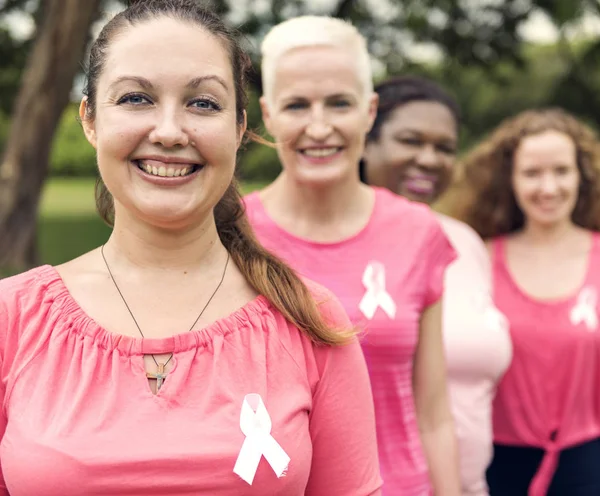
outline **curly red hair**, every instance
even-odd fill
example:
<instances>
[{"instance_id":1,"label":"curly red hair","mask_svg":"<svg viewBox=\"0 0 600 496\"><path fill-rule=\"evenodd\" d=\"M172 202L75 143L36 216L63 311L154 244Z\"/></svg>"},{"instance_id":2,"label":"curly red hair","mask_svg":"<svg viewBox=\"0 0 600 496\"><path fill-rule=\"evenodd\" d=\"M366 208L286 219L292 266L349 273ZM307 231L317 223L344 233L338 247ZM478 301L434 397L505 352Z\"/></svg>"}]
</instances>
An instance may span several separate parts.
<instances>
[{"instance_id":1,"label":"curly red hair","mask_svg":"<svg viewBox=\"0 0 600 496\"><path fill-rule=\"evenodd\" d=\"M578 199L572 214L573 222L586 229L600 231L600 144L596 133L590 128L562 109L552 108L526 111L502 122L489 137L478 145L463 161L462 176L459 189L464 193L452 213L475 229L482 238L486 239L514 232L523 227L525 218L515 199L512 186L512 173L514 154L523 138L550 130L564 133L572 139L576 148L576 159L581 179Z\"/></svg>"}]
</instances>

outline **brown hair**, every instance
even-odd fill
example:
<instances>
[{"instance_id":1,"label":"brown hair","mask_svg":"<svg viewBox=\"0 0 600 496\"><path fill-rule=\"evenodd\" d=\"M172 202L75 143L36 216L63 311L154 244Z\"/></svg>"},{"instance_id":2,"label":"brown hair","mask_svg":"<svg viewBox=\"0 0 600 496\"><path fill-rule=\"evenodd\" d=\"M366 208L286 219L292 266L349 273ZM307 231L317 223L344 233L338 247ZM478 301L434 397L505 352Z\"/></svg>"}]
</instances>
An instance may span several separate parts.
<instances>
[{"instance_id":1,"label":"brown hair","mask_svg":"<svg viewBox=\"0 0 600 496\"><path fill-rule=\"evenodd\" d=\"M462 178L458 186L464 197L457 202L453 214L473 227L482 238L486 239L510 233L520 229L524 226L525 218L515 199L512 184L512 171L515 152L523 138L551 130L563 133L571 138L576 148L576 161L580 176L580 185L578 198L572 216L572 221L583 228L600 231L600 146L596 133L561 108L546 109L526 111L502 122L490 136L469 153L463 162Z\"/></svg>"},{"instance_id":2,"label":"brown hair","mask_svg":"<svg viewBox=\"0 0 600 496\"><path fill-rule=\"evenodd\" d=\"M286 319L303 331L316 343L335 345L347 342L354 334L353 329L339 330L330 328L324 320L310 292L293 270L261 246L256 239L246 217L237 184L234 178L214 210L215 220L220 239L247 280L256 291L264 296L283 314ZM103 69L111 40L126 27L163 16L193 23L208 31L221 40L228 50L232 66L235 85L237 122L240 126L244 121L244 113L247 105L246 82L251 66L250 59L240 46L233 31L226 27L219 17L191 0L144 0L133 3L105 25L91 49L87 74L87 83L84 93L87 97L87 118L93 119L96 111L97 81ZM100 178L96 186L96 203L98 211L105 222L112 226L114 222L114 206L112 197Z\"/></svg>"}]
</instances>

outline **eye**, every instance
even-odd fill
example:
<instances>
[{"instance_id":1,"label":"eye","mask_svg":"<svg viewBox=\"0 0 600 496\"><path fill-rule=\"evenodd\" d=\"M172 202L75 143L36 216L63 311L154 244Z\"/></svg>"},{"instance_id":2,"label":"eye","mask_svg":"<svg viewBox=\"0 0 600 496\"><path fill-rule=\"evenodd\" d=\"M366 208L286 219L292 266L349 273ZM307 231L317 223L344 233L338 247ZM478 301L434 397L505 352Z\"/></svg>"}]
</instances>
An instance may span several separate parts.
<instances>
[{"instance_id":1,"label":"eye","mask_svg":"<svg viewBox=\"0 0 600 496\"><path fill-rule=\"evenodd\" d=\"M345 108L350 106L350 102L347 100L342 99L340 100L336 100L331 103L332 106L336 108Z\"/></svg>"},{"instance_id":2,"label":"eye","mask_svg":"<svg viewBox=\"0 0 600 496\"><path fill-rule=\"evenodd\" d=\"M565 166L560 166L555 169L555 170L557 174L562 175L568 175L571 170L569 167Z\"/></svg>"},{"instance_id":3,"label":"eye","mask_svg":"<svg viewBox=\"0 0 600 496\"><path fill-rule=\"evenodd\" d=\"M419 147L423 145L422 141L420 139L413 137L400 137L396 140L400 143L404 145L415 147Z\"/></svg>"},{"instance_id":4,"label":"eye","mask_svg":"<svg viewBox=\"0 0 600 496\"><path fill-rule=\"evenodd\" d=\"M284 108L287 110L298 110L307 108L307 104L303 102L294 102L287 104Z\"/></svg>"},{"instance_id":5,"label":"eye","mask_svg":"<svg viewBox=\"0 0 600 496\"><path fill-rule=\"evenodd\" d=\"M436 147L438 151L447 155L454 155L456 154L456 150L454 146L443 144L445 145L439 145Z\"/></svg>"},{"instance_id":6,"label":"eye","mask_svg":"<svg viewBox=\"0 0 600 496\"><path fill-rule=\"evenodd\" d=\"M211 99L205 98L201 98L195 100L190 103L194 108L202 110L215 111L221 110L221 106L215 101Z\"/></svg>"},{"instance_id":7,"label":"eye","mask_svg":"<svg viewBox=\"0 0 600 496\"><path fill-rule=\"evenodd\" d=\"M147 103L151 103L149 98L143 94L137 93L130 93L123 96L116 102L120 105L126 104L138 106Z\"/></svg>"},{"instance_id":8,"label":"eye","mask_svg":"<svg viewBox=\"0 0 600 496\"><path fill-rule=\"evenodd\" d=\"M525 177L536 177L538 174L539 176L539 171L536 169L527 169L522 172Z\"/></svg>"}]
</instances>

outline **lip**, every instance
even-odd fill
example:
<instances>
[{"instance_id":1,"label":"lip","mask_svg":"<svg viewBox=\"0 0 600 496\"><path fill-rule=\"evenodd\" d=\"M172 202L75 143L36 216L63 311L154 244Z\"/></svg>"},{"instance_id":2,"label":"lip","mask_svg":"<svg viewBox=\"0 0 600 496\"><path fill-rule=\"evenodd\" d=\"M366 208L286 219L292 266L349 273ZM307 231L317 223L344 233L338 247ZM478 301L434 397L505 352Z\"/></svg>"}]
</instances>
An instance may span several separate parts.
<instances>
[{"instance_id":1,"label":"lip","mask_svg":"<svg viewBox=\"0 0 600 496\"><path fill-rule=\"evenodd\" d=\"M335 145L331 144L333 145L326 145L310 146L306 146L298 147L297 150L301 152L303 151L310 150L319 150L335 148L339 148L340 149L344 147L341 145Z\"/></svg>"},{"instance_id":2,"label":"lip","mask_svg":"<svg viewBox=\"0 0 600 496\"><path fill-rule=\"evenodd\" d=\"M182 157L167 156L153 155L144 155L142 156L137 156L132 158L131 161L137 161L150 160L160 162L167 164L178 164L195 165L200 166L205 165L199 160L194 160Z\"/></svg>"},{"instance_id":3,"label":"lip","mask_svg":"<svg viewBox=\"0 0 600 496\"><path fill-rule=\"evenodd\" d=\"M186 184L195 180L198 174L204 170L204 166L201 166L194 172L185 176L165 176L165 177L149 174L138 167L135 161L131 160L130 164L141 178L146 181L155 185L164 186L170 186L174 187ZM167 163L184 163L188 165L201 165L193 162L164 162ZM148 158L145 160L152 160ZM138 160L144 160L143 158Z\"/></svg>"},{"instance_id":4,"label":"lip","mask_svg":"<svg viewBox=\"0 0 600 496\"><path fill-rule=\"evenodd\" d=\"M435 189L435 182L428 180L417 180L410 178L402 181L403 188L407 190L411 193L420 196L428 196L434 193Z\"/></svg>"}]
</instances>

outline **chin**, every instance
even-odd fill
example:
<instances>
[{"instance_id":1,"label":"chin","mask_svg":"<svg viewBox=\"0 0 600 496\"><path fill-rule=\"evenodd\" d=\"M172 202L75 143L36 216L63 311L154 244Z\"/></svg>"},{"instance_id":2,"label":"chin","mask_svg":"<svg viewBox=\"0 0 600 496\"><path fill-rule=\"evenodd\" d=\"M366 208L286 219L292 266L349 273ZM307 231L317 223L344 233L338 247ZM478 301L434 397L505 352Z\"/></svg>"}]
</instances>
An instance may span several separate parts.
<instances>
[{"instance_id":1,"label":"chin","mask_svg":"<svg viewBox=\"0 0 600 496\"><path fill-rule=\"evenodd\" d=\"M333 186L345 180L349 174L345 171L312 171L309 173L300 173L295 175L298 182L306 186L309 186L317 188L324 188Z\"/></svg>"}]
</instances>

